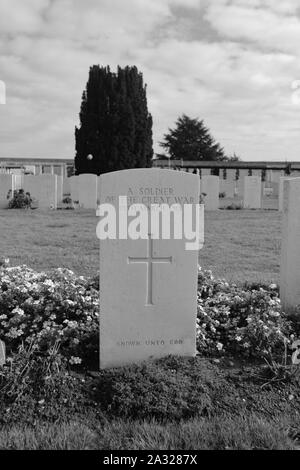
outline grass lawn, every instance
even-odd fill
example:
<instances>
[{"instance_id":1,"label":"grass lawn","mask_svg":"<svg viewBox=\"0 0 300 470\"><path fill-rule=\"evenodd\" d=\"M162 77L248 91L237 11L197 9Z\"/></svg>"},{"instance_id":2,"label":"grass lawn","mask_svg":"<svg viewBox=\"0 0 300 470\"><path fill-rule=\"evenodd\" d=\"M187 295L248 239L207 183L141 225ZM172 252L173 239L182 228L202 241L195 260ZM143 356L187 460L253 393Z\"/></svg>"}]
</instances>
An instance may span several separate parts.
<instances>
[{"instance_id":1,"label":"grass lawn","mask_svg":"<svg viewBox=\"0 0 300 470\"><path fill-rule=\"evenodd\" d=\"M299 396L299 379L286 383L280 382L273 386L263 386L267 381L268 370L263 366L237 363L230 367L225 359L217 363L207 358L179 359L171 357L157 361L149 361L143 365L98 372L84 376L84 386L80 374L75 374L67 395L58 395L34 409L23 399L24 410L19 409L16 422L0 425L0 449L48 449L63 450L67 449L132 450L177 450L230 449L237 450L270 449L299 450L300 407ZM68 396L68 401L63 405L64 396Z\"/></svg>"},{"instance_id":2,"label":"grass lawn","mask_svg":"<svg viewBox=\"0 0 300 470\"><path fill-rule=\"evenodd\" d=\"M0 449L165 449L174 450L203 449L297 449L300 425L300 410L299 379L262 387L262 375L266 372L263 365L240 363L230 364L203 358L195 358L193 363L179 362L177 379L181 383L175 388L172 368L161 362L157 370L149 369L130 372L128 377L121 369L119 378L105 378L99 373L92 379L79 374L73 376L79 382L92 380L89 390L96 390L100 382L109 393L105 397L99 387L101 398L84 395L69 396L66 408L83 399L87 416L82 412L64 416L62 407L63 422L39 419L32 425L21 419L14 424L0 424ZM97 220L94 211L46 211L0 210L0 258L9 258L11 266L25 264L37 270L65 267L85 276L95 275L99 267L99 244L95 232ZM279 281L281 226L281 215L274 208L269 200L267 210L223 210L205 213L205 244L199 255L199 263L203 268L212 270L214 276L239 283L260 281L266 283ZM96 410L104 404L108 408L97 416ZM141 377L149 380L144 388L140 385ZM150 413L145 417L146 403Z\"/></svg>"},{"instance_id":3,"label":"grass lawn","mask_svg":"<svg viewBox=\"0 0 300 470\"><path fill-rule=\"evenodd\" d=\"M46 211L0 210L0 257L8 257L13 265L25 264L37 270L45 270L58 267L66 267L81 275L94 275L99 268L99 244L95 232L97 220L94 211L83 210L69 211ZM199 255L199 264L206 269L211 269L216 277L225 277L228 281L241 282L249 281L278 282L279 276L281 217L279 211L267 210L220 210L216 212L205 212L205 244Z\"/></svg>"}]
</instances>

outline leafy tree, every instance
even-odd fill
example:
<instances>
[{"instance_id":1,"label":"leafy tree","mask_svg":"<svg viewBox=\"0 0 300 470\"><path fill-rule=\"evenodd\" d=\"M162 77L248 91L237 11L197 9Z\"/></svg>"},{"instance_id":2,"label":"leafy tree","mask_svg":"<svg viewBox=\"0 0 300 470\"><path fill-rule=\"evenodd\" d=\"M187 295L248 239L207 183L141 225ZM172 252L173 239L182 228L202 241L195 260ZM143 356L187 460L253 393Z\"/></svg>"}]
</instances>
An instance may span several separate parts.
<instances>
[{"instance_id":1,"label":"leafy tree","mask_svg":"<svg viewBox=\"0 0 300 470\"><path fill-rule=\"evenodd\" d=\"M209 131L205 126L203 120L189 118L189 117L184 114L176 120L176 127L173 129L169 129L168 133L164 135L164 141L159 144L168 151L171 159L186 160L194 161L195 160L227 160L223 149L219 144L215 142L214 138L210 135Z\"/></svg>"},{"instance_id":2,"label":"leafy tree","mask_svg":"<svg viewBox=\"0 0 300 470\"><path fill-rule=\"evenodd\" d=\"M290 163L288 164L287 165L285 169L285 175L288 175L286 176L290 175L292 170L291 169L291 165Z\"/></svg>"},{"instance_id":3,"label":"leafy tree","mask_svg":"<svg viewBox=\"0 0 300 470\"><path fill-rule=\"evenodd\" d=\"M237 162L237 161L241 161L240 157L234 152L233 155L228 158L228 161Z\"/></svg>"},{"instance_id":4,"label":"leafy tree","mask_svg":"<svg viewBox=\"0 0 300 470\"><path fill-rule=\"evenodd\" d=\"M80 127L75 129L76 150L75 163L75 174L88 173L100 174L107 172L129 168L148 167L152 165L153 150L152 131L152 118L148 111L146 93L146 87L143 83L143 75L134 67L118 68L117 73L112 73L109 67L94 66L90 67L88 82L82 96L82 100L79 117L80 121Z\"/></svg>"}]
</instances>

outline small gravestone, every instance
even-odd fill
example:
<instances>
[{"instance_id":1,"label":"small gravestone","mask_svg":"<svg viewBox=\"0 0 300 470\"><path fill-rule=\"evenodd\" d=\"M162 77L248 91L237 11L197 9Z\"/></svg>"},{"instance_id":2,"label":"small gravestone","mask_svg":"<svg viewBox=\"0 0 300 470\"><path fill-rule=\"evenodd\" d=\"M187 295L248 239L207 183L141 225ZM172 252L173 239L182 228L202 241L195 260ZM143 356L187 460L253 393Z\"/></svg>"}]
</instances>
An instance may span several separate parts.
<instances>
[{"instance_id":1,"label":"small gravestone","mask_svg":"<svg viewBox=\"0 0 300 470\"><path fill-rule=\"evenodd\" d=\"M296 177L290 175L290 176L279 177L278 194L278 208L279 212L282 212L283 210L283 197L284 199L283 189L284 181L291 179L293 179Z\"/></svg>"},{"instance_id":2,"label":"small gravestone","mask_svg":"<svg viewBox=\"0 0 300 470\"><path fill-rule=\"evenodd\" d=\"M13 175L14 181L14 190L18 190L23 189L23 187L24 175Z\"/></svg>"},{"instance_id":3,"label":"small gravestone","mask_svg":"<svg viewBox=\"0 0 300 470\"><path fill-rule=\"evenodd\" d=\"M81 208L88 209L96 209L97 205L97 196L98 198L97 189L98 177L94 174L82 174L77 177L78 191L79 203Z\"/></svg>"},{"instance_id":4,"label":"small gravestone","mask_svg":"<svg viewBox=\"0 0 300 470\"><path fill-rule=\"evenodd\" d=\"M38 201L38 207L44 209L54 208L55 210L57 207L57 175L43 174L41 175L25 175L23 182L24 187L23 188L25 192L30 192L31 197Z\"/></svg>"},{"instance_id":5,"label":"small gravestone","mask_svg":"<svg viewBox=\"0 0 300 470\"><path fill-rule=\"evenodd\" d=\"M6 351L5 344L4 342L0 340L0 366L3 366L5 364L6 360Z\"/></svg>"},{"instance_id":6,"label":"small gravestone","mask_svg":"<svg viewBox=\"0 0 300 470\"><path fill-rule=\"evenodd\" d=\"M219 198L220 186L219 177L214 175L204 175L201 180L201 193L205 195L204 202L205 210L219 210Z\"/></svg>"},{"instance_id":7,"label":"small gravestone","mask_svg":"<svg viewBox=\"0 0 300 470\"><path fill-rule=\"evenodd\" d=\"M70 196L71 196L71 192L70 179L69 177L63 177L63 196L69 195Z\"/></svg>"},{"instance_id":8,"label":"small gravestone","mask_svg":"<svg viewBox=\"0 0 300 470\"><path fill-rule=\"evenodd\" d=\"M14 176L10 174L0 174L0 209L3 209L8 207L9 200L7 198L9 191L12 197L14 189Z\"/></svg>"},{"instance_id":9,"label":"small gravestone","mask_svg":"<svg viewBox=\"0 0 300 470\"><path fill-rule=\"evenodd\" d=\"M79 177L76 175L75 175L68 178L69 180L70 192L73 203L79 203L79 185L78 180L79 182Z\"/></svg>"},{"instance_id":10,"label":"small gravestone","mask_svg":"<svg viewBox=\"0 0 300 470\"><path fill-rule=\"evenodd\" d=\"M220 183L220 193L225 193L225 197L228 198L234 198L235 190L235 181L221 180Z\"/></svg>"},{"instance_id":11,"label":"small gravestone","mask_svg":"<svg viewBox=\"0 0 300 470\"><path fill-rule=\"evenodd\" d=\"M57 179L57 204L60 204L62 202L63 198L63 176L59 175L56 175Z\"/></svg>"},{"instance_id":12,"label":"small gravestone","mask_svg":"<svg viewBox=\"0 0 300 470\"><path fill-rule=\"evenodd\" d=\"M283 186L283 202L282 207L283 211L282 220L282 233L281 254L280 277L280 296L283 309L288 312L293 310L298 307L300 308L300 178L284 179Z\"/></svg>"},{"instance_id":13,"label":"small gravestone","mask_svg":"<svg viewBox=\"0 0 300 470\"><path fill-rule=\"evenodd\" d=\"M260 209L261 207L262 190L261 177L259 176L244 176L243 195L243 205L244 209Z\"/></svg>"},{"instance_id":14,"label":"small gravestone","mask_svg":"<svg viewBox=\"0 0 300 470\"><path fill-rule=\"evenodd\" d=\"M134 169L105 174L100 177L100 205L96 215L104 215L100 209L105 204L114 209L117 215L116 227L112 223L111 234L116 233L115 239L101 239L98 222L97 235L100 240L100 368L120 366L145 360L151 357L158 358L171 354L185 356L194 356L196 351L197 272L198 250L203 244L203 206L199 206L199 176L188 173L156 169ZM180 232L174 233L180 228L180 217L184 210L185 205L198 211L198 226L190 240L197 240L193 247L187 244L186 232L180 239ZM155 223L145 223L155 219L162 206L164 205L166 217L158 232ZM134 239L128 237L129 228L135 226L143 233L143 238ZM132 215L137 213L132 209L140 207L139 223ZM167 216L169 209L173 209L169 220L176 221L172 229ZM154 204L158 212L149 213ZM109 225L109 218L107 218L107 230Z\"/></svg>"}]
</instances>

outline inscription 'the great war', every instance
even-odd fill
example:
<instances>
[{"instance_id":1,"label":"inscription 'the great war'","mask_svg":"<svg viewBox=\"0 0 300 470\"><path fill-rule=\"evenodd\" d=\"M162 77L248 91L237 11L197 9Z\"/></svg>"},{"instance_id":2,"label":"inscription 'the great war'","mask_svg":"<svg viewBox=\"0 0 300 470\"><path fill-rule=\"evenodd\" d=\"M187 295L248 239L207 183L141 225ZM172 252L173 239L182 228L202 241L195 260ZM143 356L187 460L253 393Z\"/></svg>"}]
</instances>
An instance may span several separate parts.
<instances>
[{"instance_id":1,"label":"inscription 'the great war'","mask_svg":"<svg viewBox=\"0 0 300 470\"><path fill-rule=\"evenodd\" d=\"M137 204L141 203L146 206L150 206L152 204L192 204L197 202L194 197L188 196L184 194L176 195L174 188L170 187L157 187L153 188L149 187L141 187L136 191L129 187L126 194L127 198L128 205ZM108 203L116 203L116 196L107 196L105 202Z\"/></svg>"}]
</instances>

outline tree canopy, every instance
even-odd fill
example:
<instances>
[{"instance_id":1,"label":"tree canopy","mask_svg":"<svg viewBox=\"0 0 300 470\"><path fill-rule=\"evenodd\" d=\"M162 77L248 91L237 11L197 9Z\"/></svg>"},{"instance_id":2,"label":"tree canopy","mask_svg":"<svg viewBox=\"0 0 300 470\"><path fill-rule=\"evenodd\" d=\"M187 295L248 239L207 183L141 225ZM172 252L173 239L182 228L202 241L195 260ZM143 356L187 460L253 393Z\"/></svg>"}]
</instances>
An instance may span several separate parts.
<instances>
[{"instance_id":1,"label":"tree canopy","mask_svg":"<svg viewBox=\"0 0 300 470\"><path fill-rule=\"evenodd\" d=\"M164 140L159 144L165 149L166 149L171 159L186 160L194 161L195 160L227 160L223 148L214 139L210 134L208 128L204 125L204 121L197 118L193 119L184 114L177 119L175 127L171 129L164 136Z\"/></svg>"}]
</instances>

